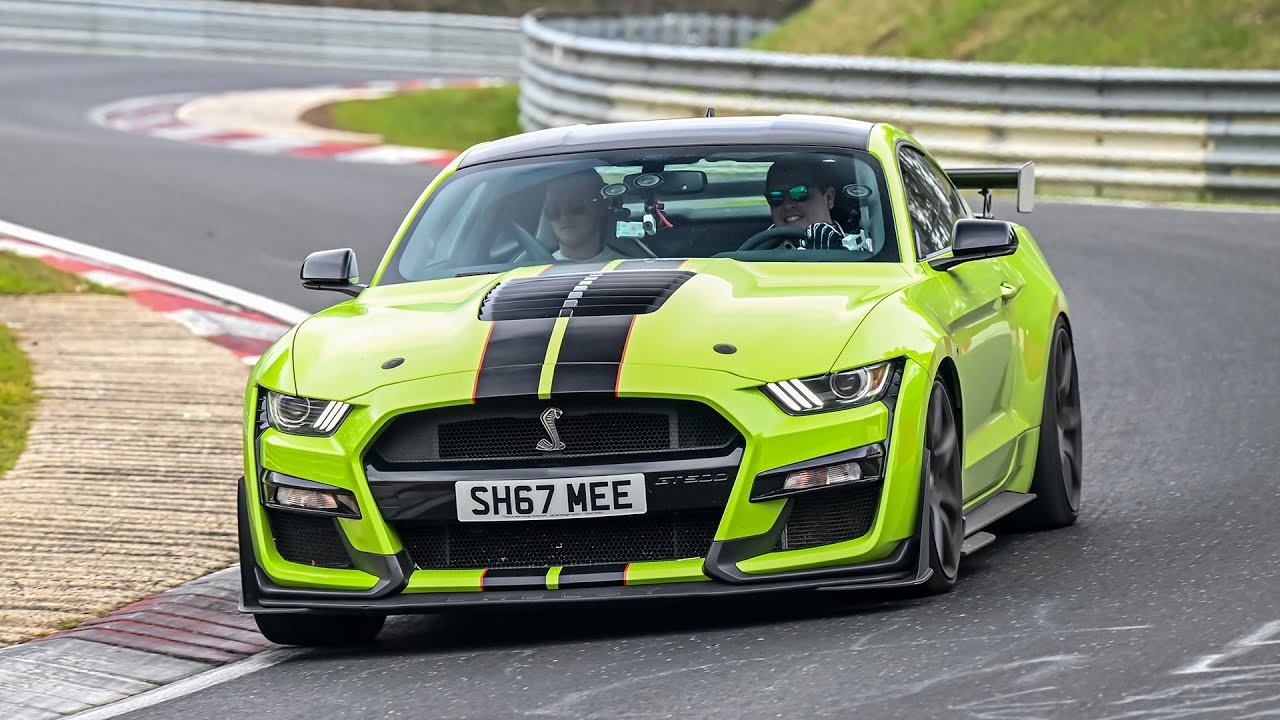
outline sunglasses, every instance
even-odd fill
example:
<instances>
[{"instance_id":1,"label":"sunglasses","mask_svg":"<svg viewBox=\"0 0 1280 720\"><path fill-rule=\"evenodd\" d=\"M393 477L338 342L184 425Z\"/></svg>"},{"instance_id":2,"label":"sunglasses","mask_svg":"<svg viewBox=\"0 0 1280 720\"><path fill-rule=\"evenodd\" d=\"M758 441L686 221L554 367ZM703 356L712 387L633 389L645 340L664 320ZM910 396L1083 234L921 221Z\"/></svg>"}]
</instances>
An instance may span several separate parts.
<instances>
[{"instance_id":1,"label":"sunglasses","mask_svg":"<svg viewBox=\"0 0 1280 720\"><path fill-rule=\"evenodd\" d=\"M766 190L765 197L770 206L777 207L781 206L789 199L796 202L805 202L816 189L806 184L800 184L784 190Z\"/></svg>"},{"instance_id":2,"label":"sunglasses","mask_svg":"<svg viewBox=\"0 0 1280 720\"><path fill-rule=\"evenodd\" d=\"M586 214L598 201L598 199L593 198L586 200L563 204L554 204L546 206L545 210L545 214L548 219L552 221L557 221L565 216L580 216Z\"/></svg>"}]
</instances>

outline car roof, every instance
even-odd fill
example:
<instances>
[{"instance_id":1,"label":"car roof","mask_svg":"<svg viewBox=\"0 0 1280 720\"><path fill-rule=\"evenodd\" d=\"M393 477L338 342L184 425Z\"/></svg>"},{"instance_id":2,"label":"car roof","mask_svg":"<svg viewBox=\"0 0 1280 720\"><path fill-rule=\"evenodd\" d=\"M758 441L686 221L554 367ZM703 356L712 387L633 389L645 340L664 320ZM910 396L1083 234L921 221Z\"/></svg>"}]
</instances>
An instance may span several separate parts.
<instances>
[{"instance_id":1,"label":"car roof","mask_svg":"<svg viewBox=\"0 0 1280 720\"><path fill-rule=\"evenodd\" d=\"M688 118L568 126L529 132L478 145L465 153L459 164L459 168L492 162L576 152L664 147L719 145L773 145L828 146L866 150L873 127L872 123L826 116L782 115L781 116Z\"/></svg>"}]
</instances>

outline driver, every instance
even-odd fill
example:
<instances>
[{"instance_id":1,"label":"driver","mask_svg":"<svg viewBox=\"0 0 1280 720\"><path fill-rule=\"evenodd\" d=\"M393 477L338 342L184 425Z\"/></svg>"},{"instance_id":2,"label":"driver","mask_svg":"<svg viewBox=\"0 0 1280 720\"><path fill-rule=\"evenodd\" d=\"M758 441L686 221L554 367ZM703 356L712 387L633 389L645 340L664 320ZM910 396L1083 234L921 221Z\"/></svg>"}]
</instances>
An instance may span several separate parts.
<instances>
[{"instance_id":1,"label":"driver","mask_svg":"<svg viewBox=\"0 0 1280 720\"><path fill-rule=\"evenodd\" d=\"M835 189L820 158L811 156L788 158L774 162L767 173L765 197L771 209L773 228L789 228L804 229L801 248L822 250L839 249L872 251L871 240L862 232L848 233L830 216L835 200Z\"/></svg>"},{"instance_id":2,"label":"driver","mask_svg":"<svg viewBox=\"0 0 1280 720\"><path fill-rule=\"evenodd\" d=\"M597 172L587 169L556 178L548 183L545 194L543 213L549 223L559 246L552 256L557 260L576 262L600 262L628 257L605 244L605 240L609 217L609 207L601 193L605 184Z\"/></svg>"}]
</instances>

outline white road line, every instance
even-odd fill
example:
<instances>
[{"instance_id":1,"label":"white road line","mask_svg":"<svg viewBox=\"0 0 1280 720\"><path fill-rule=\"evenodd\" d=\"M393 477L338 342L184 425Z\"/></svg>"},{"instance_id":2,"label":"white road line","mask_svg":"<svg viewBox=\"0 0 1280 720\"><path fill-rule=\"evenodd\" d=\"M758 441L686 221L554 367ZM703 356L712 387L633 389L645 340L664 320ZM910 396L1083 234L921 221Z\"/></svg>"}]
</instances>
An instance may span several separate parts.
<instances>
[{"instance_id":1,"label":"white road line","mask_svg":"<svg viewBox=\"0 0 1280 720\"><path fill-rule=\"evenodd\" d=\"M106 126L111 115L134 111L140 108L173 104L174 110L181 104L199 96L191 93L130 98L94 108L86 115L93 124Z\"/></svg>"},{"instance_id":2,"label":"white road line","mask_svg":"<svg viewBox=\"0 0 1280 720\"><path fill-rule=\"evenodd\" d=\"M279 136L264 135L259 137L246 138L220 143L222 147L238 150L259 153L277 154L300 148L310 147L320 144L318 141L305 138L294 138Z\"/></svg>"},{"instance_id":3,"label":"white road line","mask_svg":"<svg viewBox=\"0 0 1280 720\"><path fill-rule=\"evenodd\" d=\"M445 151L390 145L382 145L354 151L332 155L334 159L351 162L359 162L393 164L407 164L440 159L449 155Z\"/></svg>"},{"instance_id":4,"label":"white road line","mask_svg":"<svg viewBox=\"0 0 1280 720\"><path fill-rule=\"evenodd\" d=\"M120 701L65 717L64 720L106 720L199 692L214 686L240 678L294 658L307 651L296 648L279 648L263 652L240 661L208 671L150 690Z\"/></svg>"},{"instance_id":5,"label":"white road line","mask_svg":"<svg viewBox=\"0 0 1280 720\"><path fill-rule=\"evenodd\" d=\"M170 140L197 140L207 137L225 135L228 131L216 128L193 125L184 125L186 126L166 127L147 129L143 134Z\"/></svg>"},{"instance_id":6,"label":"white road line","mask_svg":"<svg viewBox=\"0 0 1280 720\"><path fill-rule=\"evenodd\" d=\"M164 314L187 327L193 334L203 337L226 335L273 342L281 337L290 328L278 323L267 323L227 313L212 312L193 308L178 309Z\"/></svg>"},{"instance_id":7,"label":"white road line","mask_svg":"<svg viewBox=\"0 0 1280 720\"><path fill-rule=\"evenodd\" d=\"M253 310L277 319L291 326L309 317L311 313L290 305L216 281L187 273L144 260L77 242L5 221L0 220L0 233L56 250L125 269L200 293L246 309Z\"/></svg>"},{"instance_id":8,"label":"white road line","mask_svg":"<svg viewBox=\"0 0 1280 720\"><path fill-rule=\"evenodd\" d=\"M142 114L129 114L121 116L114 116L107 118L105 125L114 129L130 132L140 132L155 126L175 122L175 117L171 108Z\"/></svg>"}]
</instances>

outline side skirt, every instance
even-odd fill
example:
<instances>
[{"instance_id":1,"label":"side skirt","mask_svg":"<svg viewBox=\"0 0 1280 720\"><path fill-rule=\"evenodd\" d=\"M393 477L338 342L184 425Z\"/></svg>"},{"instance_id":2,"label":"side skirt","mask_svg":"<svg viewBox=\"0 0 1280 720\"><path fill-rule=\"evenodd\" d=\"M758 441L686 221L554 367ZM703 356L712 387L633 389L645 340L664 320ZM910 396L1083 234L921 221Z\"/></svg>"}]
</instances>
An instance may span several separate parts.
<instances>
[{"instance_id":1,"label":"side skirt","mask_svg":"<svg viewBox=\"0 0 1280 720\"><path fill-rule=\"evenodd\" d=\"M995 542L996 536L983 530L1002 518L1012 513L1036 498L1035 494L1005 491L997 494L964 516L964 529L965 539L962 549L962 557L967 557Z\"/></svg>"}]
</instances>

